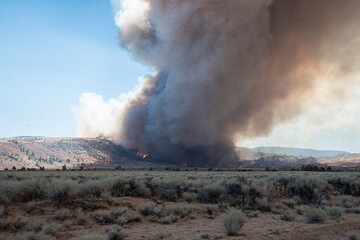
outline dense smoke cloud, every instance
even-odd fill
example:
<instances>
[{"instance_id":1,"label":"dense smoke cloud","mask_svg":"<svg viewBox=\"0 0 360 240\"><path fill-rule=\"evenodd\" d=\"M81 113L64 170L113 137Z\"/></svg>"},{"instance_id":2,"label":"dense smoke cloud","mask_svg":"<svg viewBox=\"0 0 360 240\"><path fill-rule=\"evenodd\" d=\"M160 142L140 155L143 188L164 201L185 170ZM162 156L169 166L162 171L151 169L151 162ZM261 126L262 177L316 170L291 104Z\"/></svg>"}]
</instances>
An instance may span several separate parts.
<instances>
[{"instance_id":1,"label":"dense smoke cloud","mask_svg":"<svg viewBox=\"0 0 360 240\"><path fill-rule=\"evenodd\" d=\"M346 81L347 76L358 70L358 42L360 20L357 16L360 6L360 1L354 0L236 0L126 0L114 2L114 6L119 6L115 18L116 23L120 29L119 36L119 44L130 51L134 58L154 68L154 75L143 77L133 92L105 103L99 95L86 93L81 97L79 106L76 110L79 136L94 136L103 135L118 142L126 147L148 153L159 160L177 162L186 161L191 165L209 165L228 164L235 160L234 143L240 138L253 138L269 134L275 125L292 118L301 112L302 102L310 97L319 81L335 82ZM330 73L332 77L322 78Z\"/></svg>"}]
</instances>

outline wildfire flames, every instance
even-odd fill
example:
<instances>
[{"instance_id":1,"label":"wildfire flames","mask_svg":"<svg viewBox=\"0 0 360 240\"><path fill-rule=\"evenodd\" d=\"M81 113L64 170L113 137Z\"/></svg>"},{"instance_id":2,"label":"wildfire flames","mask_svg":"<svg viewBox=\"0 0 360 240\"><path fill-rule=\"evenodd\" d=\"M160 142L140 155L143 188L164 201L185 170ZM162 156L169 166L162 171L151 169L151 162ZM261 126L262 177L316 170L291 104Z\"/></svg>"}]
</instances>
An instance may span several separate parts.
<instances>
[{"instance_id":1,"label":"wildfire flames","mask_svg":"<svg viewBox=\"0 0 360 240\"><path fill-rule=\"evenodd\" d=\"M142 153L138 152L136 155L139 157L144 158L146 158L150 155Z\"/></svg>"}]
</instances>

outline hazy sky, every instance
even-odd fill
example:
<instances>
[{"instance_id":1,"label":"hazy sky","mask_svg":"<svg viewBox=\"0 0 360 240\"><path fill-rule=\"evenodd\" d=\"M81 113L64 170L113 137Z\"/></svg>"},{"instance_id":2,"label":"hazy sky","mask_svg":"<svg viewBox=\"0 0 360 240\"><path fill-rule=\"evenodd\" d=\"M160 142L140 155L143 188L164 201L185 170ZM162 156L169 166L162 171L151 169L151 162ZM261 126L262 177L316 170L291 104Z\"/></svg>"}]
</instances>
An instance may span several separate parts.
<instances>
[{"instance_id":1,"label":"hazy sky","mask_svg":"<svg viewBox=\"0 0 360 240\"><path fill-rule=\"evenodd\" d=\"M110 0L78 0L74 1L48 0L0 0L0 11L0 137L22 136L26 135L39 136L75 136L76 128L73 107L78 105L81 94L85 92L93 92L103 96L105 100L118 97L122 93L126 93L136 85L138 77L150 72L146 67L132 60L129 54L119 47L115 36L118 30L114 22ZM262 145L273 145L345 150L353 152L360 152L360 135L359 114L360 101L355 97L360 95L359 78L355 76L354 85L342 100L327 98L320 93L317 103L307 103L307 110L299 117L288 123L278 126L270 136L259 139L239 141L241 145L252 147Z\"/></svg>"}]
</instances>

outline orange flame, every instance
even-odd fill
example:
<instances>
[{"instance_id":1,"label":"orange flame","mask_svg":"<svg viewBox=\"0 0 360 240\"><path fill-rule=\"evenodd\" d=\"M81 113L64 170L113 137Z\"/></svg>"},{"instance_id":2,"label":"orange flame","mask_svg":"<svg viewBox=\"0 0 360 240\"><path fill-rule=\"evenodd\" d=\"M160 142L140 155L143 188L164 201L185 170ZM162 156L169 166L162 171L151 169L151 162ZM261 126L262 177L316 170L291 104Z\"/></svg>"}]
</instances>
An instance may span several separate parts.
<instances>
[{"instance_id":1,"label":"orange flame","mask_svg":"<svg viewBox=\"0 0 360 240\"><path fill-rule=\"evenodd\" d=\"M146 154L138 152L136 155L142 158L145 158L149 156L150 155Z\"/></svg>"},{"instance_id":2,"label":"orange flame","mask_svg":"<svg viewBox=\"0 0 360 240\"><path fill-rule=\"evenodd\" d=\"M244 167L240 165L238 168L240 169Z\"/></svg>"}]
</instances>

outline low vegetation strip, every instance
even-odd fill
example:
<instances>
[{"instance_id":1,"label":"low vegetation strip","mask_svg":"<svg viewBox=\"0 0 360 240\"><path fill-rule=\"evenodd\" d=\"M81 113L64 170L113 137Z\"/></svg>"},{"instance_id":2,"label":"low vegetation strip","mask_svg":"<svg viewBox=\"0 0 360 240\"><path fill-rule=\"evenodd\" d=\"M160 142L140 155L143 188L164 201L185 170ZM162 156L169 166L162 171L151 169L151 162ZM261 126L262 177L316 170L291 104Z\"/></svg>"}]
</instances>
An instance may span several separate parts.
<instances>
[{"instance_id":1,"label":"low vegetation strip","mask_svg":"<svg viewBox=\"0 0 360 240\"><path fill-rule=\"evenodd\" d=\"M187 171L126 171L40 172L0 172L0 230L9 236L21 239L29 239L34 236L38 239L59 239L59 233L67 229L70 221L72 226L83 226L91 224L107 228L99 238L117 239L126 238L129 233L124 232L123 226L145 222L154 224L167 225L195 219L200 216L206 219L215 219L224 236L239 234L249 220L267 212L283 223L301 221L305 224L322 224L329 221L336 223L341 222L344 214L360 214L360 173L316 172L281 172ZM50 227L30 220L32 214L45 214L44 209L56 209L47 214L51 221L55 221L57 231L49 231ZM13 219L11 210L15 206L21 206L22 214ZM124 198L139 199L137 203L117 203ZM279 232L274 230L272 234Z\"/></svg>"},{"instance_id":2,"label":"low vegetation strip","mask_svg":"<svg viewBox=\"0 0 360 240\"><path fill-rule=\"evenodd\" d=\"M225 202L243 209L268 210L273 200L284 199L284 203L292 205L297 204L309 204L320 205L323 201L327 201L335 191L345 195L360 196L360 173L315 173L293 172L194 172L139 171L111 172L1 172L0 177L0 203L5 204L13 202L25 202L50 199L54 204L65 204L72 200L87 198L102 198L105 194L114 197L120 197L129 196L172 201L184 200L189 202L210 203L218 203ZM344 205L349 205L346 200L344 200Z\"/></svg>"}]
</instances>

